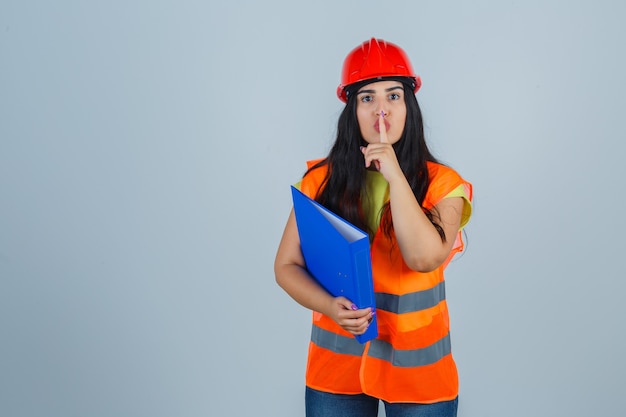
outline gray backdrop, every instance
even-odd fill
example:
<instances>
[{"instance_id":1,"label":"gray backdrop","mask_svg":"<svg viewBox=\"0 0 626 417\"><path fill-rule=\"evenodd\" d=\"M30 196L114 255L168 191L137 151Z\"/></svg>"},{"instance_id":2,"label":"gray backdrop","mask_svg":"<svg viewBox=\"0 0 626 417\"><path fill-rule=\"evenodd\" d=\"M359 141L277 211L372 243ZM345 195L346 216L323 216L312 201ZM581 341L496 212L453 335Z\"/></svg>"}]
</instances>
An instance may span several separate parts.
<instances>
[{"instance_id":1,"label":"gray backdrop","mask_svg":"<svg viewBox=\"0 0 626 417\"><path fill-rule=\"evenodd\" d=\"M623 211L626 69L624 50L626 7L622 1L317 1L213 2L191 1L4 1L0 2L0 409L2 416L303 416L303 381L310 313L291 300L273 281L273 258L290 206L289 185L302 175L305 160L323 156L331 145L341 104L335 97L342 60L349 50L373 35L399 44L407 51L424 83L418 96L424 112L428 138L435 154L459 171L475 185L475 212L468 229L468 251L449 266L447 280L453 330L453 349L460 370L462 417L621 415L625 368L623 254L625 225Z\"/></svg>"}]
</instances>

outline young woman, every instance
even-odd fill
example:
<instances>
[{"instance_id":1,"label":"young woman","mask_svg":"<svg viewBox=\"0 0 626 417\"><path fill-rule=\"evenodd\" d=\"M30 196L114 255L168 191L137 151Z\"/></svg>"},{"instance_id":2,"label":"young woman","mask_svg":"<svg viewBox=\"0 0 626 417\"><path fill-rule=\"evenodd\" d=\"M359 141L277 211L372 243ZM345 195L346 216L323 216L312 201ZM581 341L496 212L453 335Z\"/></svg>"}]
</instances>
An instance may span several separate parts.
<instances>
[{"instance_id":1,"label":"young woman","mask_svg":"<svg viewBox=\"0 0 626 417\"><path fill-rule=\"evenodd\" d=\"M422 84L404 51L392 43L372 38L350 52L344 62L341 82L336 95L347 104L339 117L336 141L326 158L308 162L308 169L298 186L306 194L368 233L371 241L372 272L376 297L376 310L358 309L347 298L331 296L308 274L302 253L293 210L288 219L275 261L275 273L278 284L297 302L313 311L313 328L306 373L306 416L377 416L379 400L384 401L387 416L456 416L458 391L457 370L451 354L448 311L445 296L443 271L454 254L462 250L461 230L468 221L471 213L472 186L453 170L438 162L429 151L425 140L421 113L415 95ZM362 346L354 337L365 332L375 313L378 321L378 337Z\"/></svg>"}]
</instances>

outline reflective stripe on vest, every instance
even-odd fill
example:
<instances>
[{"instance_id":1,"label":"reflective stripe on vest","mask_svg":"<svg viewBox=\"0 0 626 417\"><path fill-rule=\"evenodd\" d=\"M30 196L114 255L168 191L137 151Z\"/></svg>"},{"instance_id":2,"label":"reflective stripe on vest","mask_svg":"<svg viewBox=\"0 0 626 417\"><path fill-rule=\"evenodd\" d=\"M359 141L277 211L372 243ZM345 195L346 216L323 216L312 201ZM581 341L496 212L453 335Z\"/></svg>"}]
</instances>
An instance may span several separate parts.
<instances>
[{"instance_id":1,"label":"reflective stripe on vest","mask_svg":"<svg viewBox=\"0 0 626 417\"><path fill-rule=\"evenodd\" d=\"M399 295L380 293L375 293L376 308L398 314L409 313L430 308L435 306L445 299L445 282L441 282L433 288L427 290L419 291L403 295Z\"/></svg>"},{"instance_id":2,"label":"reflective stripe on vest","mask_svg":"<svg viewBox=\"0 0 626 417\"><path fill-rule=\"evenodd\" d=\"M423 348L408 350L403 350L395 349L387 342L378 339L372 340L368 353L368 356L387 361L393 365L399 367L416 367L429 365L435 363L452 352L449 332L446 336L430 346Z\"/></svg>"},{"instance_id":3,"label":"reflective stripe on vest","mask_svg":"<svg viewBox=\"0 0 626 417\"><path fill-rule=\"evenodd\" d=\"M336 353L357 356L362 356L365 345L360 344L353 336L348 337L336 334L321 328L313 324L312 328L311 341L318 346L332 351Z\"/></svg>"},{"instance_id":4,"label":"reflective stripe on vest","mask_svg":"<svg viewBox=\"0 0 626 417\"><path fill-rule=\"evenodd\" d=\"M377 339L371 340L368 356L386 361L397 367L413 367L430 365L438 361L452 352L449 332L446 336L435 343L427 347L409 350L403 350L395 349L387 342ZM364 351L364 346L357 342L354 337L348 337L336 334L313 325L311 340L315 345L332 351L336 353L357 356L361 356Z\"/></svg>"}]
</instances>

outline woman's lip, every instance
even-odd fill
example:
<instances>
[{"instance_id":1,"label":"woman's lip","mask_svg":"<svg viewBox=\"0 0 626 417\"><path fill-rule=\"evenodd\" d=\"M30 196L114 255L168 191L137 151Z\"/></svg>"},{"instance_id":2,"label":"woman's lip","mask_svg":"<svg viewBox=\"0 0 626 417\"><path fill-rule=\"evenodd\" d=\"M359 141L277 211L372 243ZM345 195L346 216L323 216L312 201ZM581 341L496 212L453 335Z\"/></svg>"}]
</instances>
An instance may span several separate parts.
<instances>
[{"instance_id":1,"label":"woman's lip","mask_svg":"<svg viewBox=\"0 0 626 417\"><path fill-rule=\"evenodd\" d=\"M380 133L379 123L378 119L375 123L374 127L377 132ZM388 121L387 120L383 121L385 122L386 131L389 131L390 125Z\"/></svg>"}]
</instances>

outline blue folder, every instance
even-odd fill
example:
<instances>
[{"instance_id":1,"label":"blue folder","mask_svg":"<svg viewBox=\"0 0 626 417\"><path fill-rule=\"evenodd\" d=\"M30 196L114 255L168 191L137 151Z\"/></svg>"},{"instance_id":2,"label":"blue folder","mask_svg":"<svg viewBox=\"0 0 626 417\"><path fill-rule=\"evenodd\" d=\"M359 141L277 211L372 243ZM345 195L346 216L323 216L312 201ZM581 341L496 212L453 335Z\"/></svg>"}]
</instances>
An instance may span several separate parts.
<instances>
[{"instance_id":1,"label":"blue folder","mask_svg":"<svg viewBox=\"0 0 626 417\"><path fill-rule=\"evenodd\" d=\"M344 219L330 211L292 186L292 195L295 214L301 247L308 272L333 296L344 296L360 309L370 307L375 311L375 299L373 287L369 238L367 234ZM361 344L377 337L378 333L376 314L365 334L354 336Z\"/></svg>"}]
</instances>

